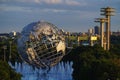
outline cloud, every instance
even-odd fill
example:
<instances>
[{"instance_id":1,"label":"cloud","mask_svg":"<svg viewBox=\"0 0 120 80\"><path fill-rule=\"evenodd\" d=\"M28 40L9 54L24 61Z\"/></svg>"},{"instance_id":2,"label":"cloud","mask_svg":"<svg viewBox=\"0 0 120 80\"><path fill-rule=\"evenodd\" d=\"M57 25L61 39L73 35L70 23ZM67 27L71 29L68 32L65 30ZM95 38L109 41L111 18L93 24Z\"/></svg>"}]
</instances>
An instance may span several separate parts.
<instances>
[{"instance_id":1,"label":"cloud","mask_svg":"<svg viewBox=\"0 0 120 80\"><path fill-rule=\"evenodd\" d=\"M65 0L65 3L68 5L80 5L80 3L74 0Z\"/></svg>"},{"instance_id":2,"label":"cloud","mask_svg":"<svg viewBox=\"0 0 120 80\"><path fill-rule=\"evenodd\" d=\"M44 4L60 4L73 5L80 5L80 2L79 2L75 0L0 0L0 2L18 2L31 3ZM82 4L82 3L81 2L81 4Z\"/></svg>"},{"instance_id":3,"label":"cloud","mask_svg":"<svg viewBox=\"0 0 120 80\"><path fill-rule=\"evenodd\" d=\"M81 2L76 1L78 0L0 0L0 11L25 11L23 12L37 11L37 10L45 12L44 11L56 12L54 13L59 12L66 12L68 10L78 10L77 6L83 5L83 3Z\"/></svg>"},{"instance_id":4,"label":"cloud","mask_svg":"<svg viewBox=\"0 0 120 80\"><path fill-rule=\"evenodd\" d=\"M62 0L42 0L40 1L48 4L60 4L64 1Z\"/></svg>"},{"instance_id":5,"label":"cloud","mask_svg":"<svg viewBox=\"0 0 120 80\"><path fill-rule=\"evenodd\" d=\"M63 12L67 12L68 10L56 9L50 9L46 8L46 9L41 10L41 12L51 12L58 13Z\"/></svg>"},{"instance_id":6,"label":"cloud","mask_svg":"<svg viewBox=\"0 0 120 80\"><path fill-rule=\"evenodd\" d=\"M80 3L74 0L38 0L41 2L48 4L60 4L73 5L79 5Z\"/></svg>"},{"instance_id":7,"label":"cloud","mask_svg":"<svg viewBox=\"0 0 120 80\"><path fill-rule=\"evenodd\" d=\"M13 11L26 12L31 12L31 9L27 7L15 6L9 6L2 4L4 5L0 5L0 11Z\"/></svg>"},{"instance_id":8,"label":"cloud","mask_svg":"<svg viewBox=\"0 0 120 80\"><path fill-rule=\"evenodd\" d=\"M64 12L70 11L68 10L62 9L48 8L42 8L40 9L39 7L35 8L29 7L15 6L10 6L3 4L1 5L0 6L0 11L6 11L4 12L9 11L22 12L31 12L29 13L35 12L39 13L40 12L46 12L44 13L49 12L56 13L61 12L59 13Z\"/></svg>"}]
</instances>

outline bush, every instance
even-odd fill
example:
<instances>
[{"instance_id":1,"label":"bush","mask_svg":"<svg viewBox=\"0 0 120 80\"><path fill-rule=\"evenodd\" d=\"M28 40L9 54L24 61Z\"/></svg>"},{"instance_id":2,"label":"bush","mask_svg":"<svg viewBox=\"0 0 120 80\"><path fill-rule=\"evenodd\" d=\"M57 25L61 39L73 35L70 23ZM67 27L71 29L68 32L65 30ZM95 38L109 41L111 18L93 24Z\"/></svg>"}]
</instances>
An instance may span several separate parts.
<instances>
[{"instance_id":1,"label":"bush","mask_svg":"<svg viewBox=\"0 0 120 80\"><path fill-rule=\"evenodd\" d=\"M76 80L109 80L107 79L114 80L119 80L120 78L120 57L119 59L118 55L111 53L107 51L104 51L102 47L101 49L101 47L97 45L93 47L89 46L84 46L78 47L72 50L72 52L68 55L73 62L73 71L74 69L72 76L73 74L73 79Z\"/></svg>"},{"instance_id":2,"label":"bush","mask_svg":"<svg viewBox=\"0 0 120 80\"><path fill-rule=\"evenodd\" d=\"M7 62L1 61L0 62L0 80L21 80L21 74L19 73L17 73L9 66Z\"/></svg>"}]
</instances>

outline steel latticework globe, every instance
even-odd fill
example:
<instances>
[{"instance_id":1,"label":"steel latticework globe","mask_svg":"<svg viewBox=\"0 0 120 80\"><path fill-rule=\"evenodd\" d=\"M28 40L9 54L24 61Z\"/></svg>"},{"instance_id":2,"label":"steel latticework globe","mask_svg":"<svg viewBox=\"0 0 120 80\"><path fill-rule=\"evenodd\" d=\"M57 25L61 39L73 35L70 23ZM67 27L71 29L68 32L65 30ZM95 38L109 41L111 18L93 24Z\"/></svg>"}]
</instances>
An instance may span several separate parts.
<instances>
[{"instance_id":1,"label":"steel latticework globe","mask_svg":"<svg viewBox=\"0 0 120 80\"><path fill-rule=\"evenodd\" d=\"M66 45L65 44L65 39L63 33L63 31L59 29L54 25L50 23L44 21L40 21L38 22L34 22L30 24L29 24L25 27L23 29L21 33L21 35L18 39L18 50L21 57L24 61L34 66L39 67L46 68L44 67L49 67L53 66L59 62L65 54Z\"/></svg>"}]
</instances>

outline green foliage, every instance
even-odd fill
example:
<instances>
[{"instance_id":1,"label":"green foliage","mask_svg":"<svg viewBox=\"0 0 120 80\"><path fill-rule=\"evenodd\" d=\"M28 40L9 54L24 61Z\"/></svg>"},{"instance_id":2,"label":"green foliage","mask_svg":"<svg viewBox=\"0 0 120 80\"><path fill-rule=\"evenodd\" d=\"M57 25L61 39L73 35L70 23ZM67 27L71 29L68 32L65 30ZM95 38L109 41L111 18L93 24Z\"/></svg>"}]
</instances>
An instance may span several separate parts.
<instances>
[{"instance_id":1,"label":"green foliage","mask_svg":"<svg viewBox=\"0 0 120 80\"><path fill-rule=\"evenodd\" d=\"M88 40L90 38L87 36L80 36L79 39L82 40Z\"/></svg>"},{"instance_id":2,"label":"green foliage","mask_svg":"<svg viewBox=\"0 0 120 80\"><path fill-rule=\"evenodd\" d=\"M120 36L113 36L115 35L111 36L110 40L111 42L111 44L120 44Z\"/></svg>"},{"instance_id":3,"label":"green foliage","mask_svg":"<svg viewBox=\"0 0 120 80\"><path fill-rule=\"evenodd\" d=\"M119 58L120 56L120 36L111 36L111 40L110 38L111 42L111 45L110 52L117 55Z\"/></svg>"},{"instance_id":4,"label":"green foliage","mask_svg":"<svg viewBox=\"0 0 120 80\"><path fill-rule=\"evenodd\" d=\"M76 41L77 40L77 36L69 36L69 40L75 40Z\"/></svg>"},{"instance_id":5,"label":"green foliage","mask_svg":"<svg viewBox=\"0 0 120 80\"><path fill-rule=\"evenodd\" d=\"M117 57L120 57L120 44L111 44L111 47L110 52L115 54L119 56Z\"/></svg>"},{"instance_id":6,"label":"green foliage","mask_svg":"<svg viewBox=\"0 0 120 80\"><path fill-rule=\"evenodd\" d=\"M21 80L21 75L20 74L15 72L8 64L7 62L8 60L12 62L14 64L15 61L21 61L21 60L18 54L17 49L16 43L14 39L13 41L11 38L6 39L2 38L1 40L0 38L0 80ZM4 51L3 46L4 46L8 47L5 49L5 52L6 56L5 54L6 59L5 57L6 61L2 61L4 60ZM9 59L10 51L10 40L12 42L11 45L11 59Z\"/></svg>"},{"instance_id":7,"label":"green foliage","mask_svg":"<svg viewBox=\"0 0 120 80\"><path fill-rule=\"evenodd\" d=\"M72 50L69 54L65 56L63 60L66 61L66 60L73 61L73 79L76 80L109 80L107 79L114 80L120 80L120 60L119 55L113 54L116 52L112 53L112 49L111 52L107 51L103 51L105 50L98 45L93 46L95 47L87 46L80 46Z\"/></svg>"},{"instance_id":8,"label":"green foliage","mask_svg":"<svg viewBox=\"0 0 120 80\"><path fill-rule=\"evenodd\" d=\"M8 64L9 63L3 62L5 61L0 61L0 80L21 80L21 75L20 74L15 72Z\"/></svg>"},{"instance_id":9,"label":"green foliage","mask_svg":"<svg viewBox=\"0 0 120 80\"><path fill-rule=\"evenodd\" d=\"M17 61L21 62L21 58L20 58L18 53L17 48L16 40L13 40L10 38L6 39L1 39L0 42L1 40L0 45L0 60L5 60L3 59L4 57L4 51L3 47L4 45L8 48L5 50L6 56L5 54L6 58L6 61L8 61L8 60L13 62L14 60L14 62ZM9 59L10 51L10 45L11 47L11 59ZM10 43L11 40L11 45Z\"/></svg>"}]
</instances>

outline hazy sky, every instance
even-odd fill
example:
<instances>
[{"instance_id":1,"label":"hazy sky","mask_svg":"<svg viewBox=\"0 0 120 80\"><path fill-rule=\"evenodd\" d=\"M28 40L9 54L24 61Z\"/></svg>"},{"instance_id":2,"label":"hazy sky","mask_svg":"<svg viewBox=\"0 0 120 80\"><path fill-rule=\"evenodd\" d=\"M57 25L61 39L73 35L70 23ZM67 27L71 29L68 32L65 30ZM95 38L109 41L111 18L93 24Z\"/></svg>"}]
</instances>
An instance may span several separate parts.
<instances>
[{"instance_id":1,"label":"hazy sky","mask_svg":"<svg viewBox=\"0 0 120 80\"><path fill-rule=\"evenodd\" d=\"M15 31L19 31L20 32L24 26L28 25L29 23L34 22L41 20L43 20L52 23L58 27L64 29L65 31L78 32L84 32L88 30L90 28L94 28L94 26L99 25L99 23L95 23L94 20L94 19L99 17L103 17L105 16L100 16L100 8L110 6L116 9L116 13L115 16L112 16L111 30L113 31L117 31L120 30L120 0L0 0L0 33L7 32Z\"/></svg>"}]
</instances>

